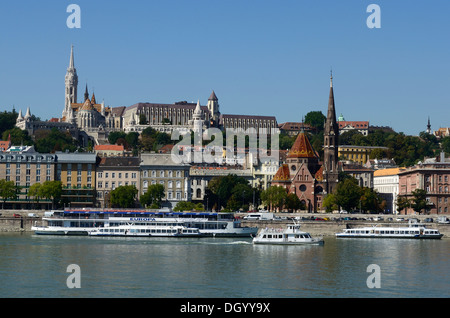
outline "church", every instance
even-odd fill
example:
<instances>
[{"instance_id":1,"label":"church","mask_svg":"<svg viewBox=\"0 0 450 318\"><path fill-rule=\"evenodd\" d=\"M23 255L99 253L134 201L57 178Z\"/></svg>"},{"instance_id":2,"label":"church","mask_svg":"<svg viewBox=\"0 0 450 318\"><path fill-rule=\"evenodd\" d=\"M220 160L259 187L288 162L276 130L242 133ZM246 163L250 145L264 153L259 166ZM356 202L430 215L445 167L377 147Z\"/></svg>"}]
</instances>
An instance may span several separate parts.
<instances>
[{"instance_id":1,"label":"church","mask_svg":"<svg viewBox=\"0 0 450 318\"><path fill-rule=\"evenodd\" d=\"M310 143L307 136L303 130L299 133L296 140L287 155L285 164L281 165L274 177L271 185L284 187L288 193L294 193L306 207L309 212L316 212L322 209L324 196L329 193L332 193L338 182L338 146L339 128L336 119L333 85L333 79L331 75L330 84L330 92L328 105L327 118L324 129L324 159L322 164L319 160L319 156Z\"/></svg>"},{"instance_id":2,"label":"church","mask_svg":"<svg viewBox=\"0 0 450 318\"><path fill-rule=\"evenodd\" d=\"M126 107L105 107L105 102L97 103L94 92L90 98L87 85L85 91L84 98L79 104L78 99L78 77L74 59L74 51L72 45L70 59L65 78L65 104L60 121L69 125L74 125L87 134L98 144L106 142L108 133L113 131L142 132L145 128L150 127L162 132L171 133L174 129L185 130L215 127L223 130L229 128L240 130L245 130L249 128L273 130L277 129L278 125L275 116L236 115L221 114L219 103L216 93L212 91L206 106L202 106L199 100L196 104L185 101L176 102L172 104L156 103L139 103Z\"/></svg>"}]
</instances>

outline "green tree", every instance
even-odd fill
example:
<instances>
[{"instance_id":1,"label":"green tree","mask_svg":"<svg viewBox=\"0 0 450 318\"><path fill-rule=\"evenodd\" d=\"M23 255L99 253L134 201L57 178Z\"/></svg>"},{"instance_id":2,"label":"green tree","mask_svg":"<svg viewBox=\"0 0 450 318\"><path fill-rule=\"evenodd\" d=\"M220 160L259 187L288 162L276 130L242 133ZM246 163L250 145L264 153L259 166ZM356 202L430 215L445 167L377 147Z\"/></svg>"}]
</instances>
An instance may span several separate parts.
<instances>
[{"instance_id":1,"label":"green tree","mask_svg":"<svg viewBox=\"0 0 450 318\"><path fill-rule=\"evenodd\" d=\"M36 151L43 153L53 153L57 151L67 151L73 152L78 149L78 141L73 138L69 132L62 132L55 128L49 130L40 130L36 132L35 138L36 140L35 145Z\"/></svg>"},{"instance_id":2,"label":"green tree","mask_svg":"<svg viewBox=\"0 0 450 318\"><path fill-rule=\"evenodd\" d=\"M174 209L174 211L178 212L187 211L204 211L204 207L202 203L198 203L196 204L192 202L185 201L181 201L177 203Z\"/></svg>"},{"instance_id":3,"label":"green tree","mask_svg":"<svg viewBox=\"0 0 450 318\"><path fill-rule=\"evenodd\" d=\"M315 128L319 131L324 129L324 124L326 120L326 118L321 111L311 111L307 113L304 120L305 123L310 125Z\"/></svg>"},{"instance_id":4,"label":"green tree","mask_svg":"<svg viewBox=\"0 0 450 318\"><path fill-rule=\"evenodd\" d=\"M108 138L109 143L112 145L116 144L117 140L120 138L126 139L126 133L122 131L116 131L114 132L109 133Z\"/></svg>"},{"instance_id":5,"label":"green tree","mask_svg":"<svg viewBox=\"0 0 450 318\"><path fill-rule=\"evenodd\" d=\"M52 202L52 208L54 208L55 204L60 200L62 193L62 185L61 181L45 181L39 189L39 190L40 197L43 197Z\"/></svg>"},{"instance_id":6,"label":"green tree","mask_svg":"<svg viewBox=\"0 0 450 318\"><path fill-rule=\"evenodd\" d=\"M400 212L408 208L411 204L410 200L407 198L403 196L398 196L396 202L397 208Z\"/></svg>"},{"instance_id":7,"label":"green tree","mask_svg":"<svg viewBox=\"0 0 450 318\"><path fill-rule=\"evenodd\" d=\"M445 155L450 155L450 136L445 136L447 137L443 137L441 140L442 151L443 151L447 154Z\"/></svg>"},{"instance_id":8,"label":"green tree","mask_svg":"<svg viewBox=\"0 0 450 318\"><path fill-rule=\"evenodd\" d=\"M306 209L306 206L303 204L295 193L289 193L286 198L286 208L291 212L302 209Z\"/></svg>"},{"instance_id":9,"label":"green tree","mask_svg":"<svg viewBox=\"0 0 450 318\"><path fill-rule=\"evenodd\" d=\"M8 140L9 136L11 139L11 144L14 145L18 145L31 146L34 144L33 141L26 130L22 130L16 127L13 128L5 131L4 130L2 137L3 140Z\"/></svg>"},{"instance_id":10,"label":"green tree","mask_svg":"<svg viewBox=\"0 0 450 318\"><path fill-rule=\"evenodd\" d=\"M41 191L42 186L41 183L36 183L32 185L31 185L28 191L28 196L30 197L34 197L35 200L38 205L39 203L39 201L42 196L42 189Z\"/></svg>"},{"instance_id":11,"label":"green tree","mask_svg":"<svg viewBox=\"0 0 450 318\"><path fill-rule=\"evenodd\" d=\"M136 201L136 197L138 193L138 192L137 188L133 185L128 185L124 186L120 186L110 192L110 203L112 207L123 208L131 208L135 207Z\"/></svg>"},{"instance_id":12,"label":"green tree","mask_svg":"<svg viewBox=\"0 0 450 318\"><path fill-rule=\"evenodd\" d=\"M258 190L251 187L248 181L244 178L233 174L225 176L215 177L211 179L206 190L205 200L208 199L208 205L219 211L224 207L228 210L233 211L239 209L248 209L249 204L253 202L253 196L255 193L255 202L257 202L259 194Z\"/></svg>"},{"instance_id":13,"label":"green tree","mask_svg":"<svg viewBox=\"0 0 450 318\"><path fill-rule=\"evenodd\" d=\"M411 200L411 207L412 207L414 211L420 214L423 210L427 210L432 207L428 202L426 198L427 193L425 190L421 189L417 189L412 192L413 196Z\"/></svg>"},{"instance_id":14,"label":"green tree","mask_svg":"<svg viewBox=\"0 0 450 318\"><path fill-rule=\"evenodd\" d=\"M378 195L373 189L365 187L361 189L361 198L360 196L361 204L361 209L364 211L382 211L381 207L382 203L381 199Z\"/></svg>"},{"instance_id":15,"label":"green tree","mask_svg":"<svg viewBox=\"0 0 450 318\"><path fill-rule=\"evenodd\" d=\"M12 112L3 111L5 112L0 112L0 136L4 136L3 135L5 131L15 128L16 122L18 115L15 111L14 108ZM7 140L8 136L6 136L6 138L3 137L3 140Z\"/></svg>"},{"instance_id":16,"label":"green tree","mask_svg":"<svg viewBox=\"0 0 450 318\"><path fill-rule=\"evenodd\" d=\"M328 194L327 194L323 200L323 207L325 207L326 211L327 212L331 212L335 210L338 210L338 207L336 197L334 194L330 193Z\"/></svg>"},{"instance_id":17,"label":"green tree","mask_svg":"<svg viewBox=\"0 0 450 318\"><path fill-rule=\"evenodd\" d=\"M358 185L356 179L352 178L347 178L340 182L339 182L336 188L335 196L337 205L343 208L348 211L350 211L357 207L362 193L361 189Z\"/></svg>"},{"instance_id":18,"label":"green tree","mask_svg":"<svg viewBox=\"0 0 450 318\"><path fill-rule=\"evenodd\" d=\"M268 206L270 211L276 210L277 208L280 212L281 211L286 202L287 197L287 193L286 189L280 186L272 186L267 189L261 192L261 199L264 204Z\"/></svg>"},{"instance_id":19,"label":"green tree","mask_svg":"<svg viewBox=\"0 0 450 318\"><path fill-rule=\"evenodd\" d=\"M165 190L163 185L161 184L155 184L149 186L144 194L140 196L140 201L141 205L145 206L149 206L152 208L160 208L163 197L164 198L165 194Z\"/></svg>"},{"instance_id":20,"label":"green tree","mask_svg":"<svg viewBox=\"0 0 450 318\"><path fill-rule=\"evenodd\" d=\"M8 199L12 199L16 198L17 194L16 187L13 181L7 181L1 178L0 183L0 196L3 200L2 205L2 209L4 208L4 204Z\"/></svg>"},{"instance_id":21,"label":"green tree","mask_svg":"<svg viewBox=\"0 0 450 318\"><path fill-rule=\"evenodd\" d=\"M139 133L135 132L129 132L125 137L125 139L130 147L134 149L138 147L139 141Z\"/></svg>"}]
</instances>

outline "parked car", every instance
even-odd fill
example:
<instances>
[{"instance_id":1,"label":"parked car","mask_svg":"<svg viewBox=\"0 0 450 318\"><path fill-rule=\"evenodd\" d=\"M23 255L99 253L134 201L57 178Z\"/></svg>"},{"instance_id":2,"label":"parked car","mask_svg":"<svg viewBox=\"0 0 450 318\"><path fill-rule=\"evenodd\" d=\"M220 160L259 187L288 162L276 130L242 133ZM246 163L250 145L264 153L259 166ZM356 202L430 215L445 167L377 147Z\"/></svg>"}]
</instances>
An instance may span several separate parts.
<instances>
[{"instance_id":1,"label":"parked car","mask_svg":"<svg viewBox=\"0 0 450 318\"><path fill-rule=\"evenodd\" d=\"M15 218L19 218L22 216L19 214L14 213L13 216Z\"/></svg>"},{"instance_id":2,"label":"parked car","mask_svg":"<svg viewBox=\"0 0 450 318\"><path fill-rule=\"evenodd\" d=\"M432 223L433 221L433 219L431 218L426 218L425 217L424 222L428 223Z\"/></svg>"}]
</instances>

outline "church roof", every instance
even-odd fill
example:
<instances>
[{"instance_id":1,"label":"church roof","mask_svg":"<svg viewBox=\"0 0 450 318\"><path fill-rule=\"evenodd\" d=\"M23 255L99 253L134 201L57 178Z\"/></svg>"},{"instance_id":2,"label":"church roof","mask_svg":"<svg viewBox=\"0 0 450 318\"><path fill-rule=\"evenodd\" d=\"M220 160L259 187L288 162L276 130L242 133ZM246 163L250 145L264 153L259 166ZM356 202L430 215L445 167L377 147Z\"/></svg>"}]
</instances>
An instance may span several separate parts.
<instances>
[{"instance_id":1,"label":"church roof","mask_svg":"<svg viewBox=\"0 0 450 318\"><path fill-rule=\"evenodd\" d=\"M214 91L212 91L212 93L209 98L208 100L218 100L218 99Z\"/></svg>"},{"instance_id":2,"label":"church roof","mask_svg":"<svg viewBox=\"0 0 450 318\"><path fill-rule=\"evenodd\" d=\"M290 176L289 167L287 164L283 164L278 170L276 174L275 174L273 178L273 182L288 181L290 182L291 181Z\"/></svg>"},{"instance_id":3,"label":"church roof","mask_svg":"<svg viewBox=\"0 0 450 318\"><path fill-rule=\"evenodd\" d=\"M316 155L304 131L300 132L296 140L290 150L287 157L290 158L314 158L317 156Z\"/></svg>"},{"instance_id":4,"label":"church roof","mask_svg":"<svg viewBox=\"0 0 450 318\"><path fill-rule=\"evenodd\" d=\"M83 111L83 110L88 111L93 110L94 108L90 100L88 99L86 99L83 105L80 110Z\"/></svg>"}]
</instances>

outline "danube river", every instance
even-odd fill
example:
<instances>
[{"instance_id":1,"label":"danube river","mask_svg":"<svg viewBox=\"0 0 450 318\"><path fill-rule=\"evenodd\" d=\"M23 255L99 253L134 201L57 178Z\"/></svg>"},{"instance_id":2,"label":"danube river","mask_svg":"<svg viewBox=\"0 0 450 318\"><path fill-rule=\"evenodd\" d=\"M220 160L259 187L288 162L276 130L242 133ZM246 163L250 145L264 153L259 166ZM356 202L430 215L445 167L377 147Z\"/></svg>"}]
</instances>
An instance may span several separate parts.
<instances>
[{"instance_id":1,"label":"danube river","mask_svg":"<svg viewBox=\"0 0 450 318\"><path fill-rule=\"evenodd\" d=\"M0 234L0 297L5 298L143 298L340 298L344 297L427 298L450 298L450 240L337 239L333 237L325 238L324 246L267 246L253 245L250 239L200 238L152 238L110 238L37 236L33 234ZM70 282L77 282L79 288L69 288ZM76 265L77 270L71 271L70 265ZM378 270L373 270L373 263ZM377 283L371 285L368 281Z\"/></svg>"}]
</instances>

